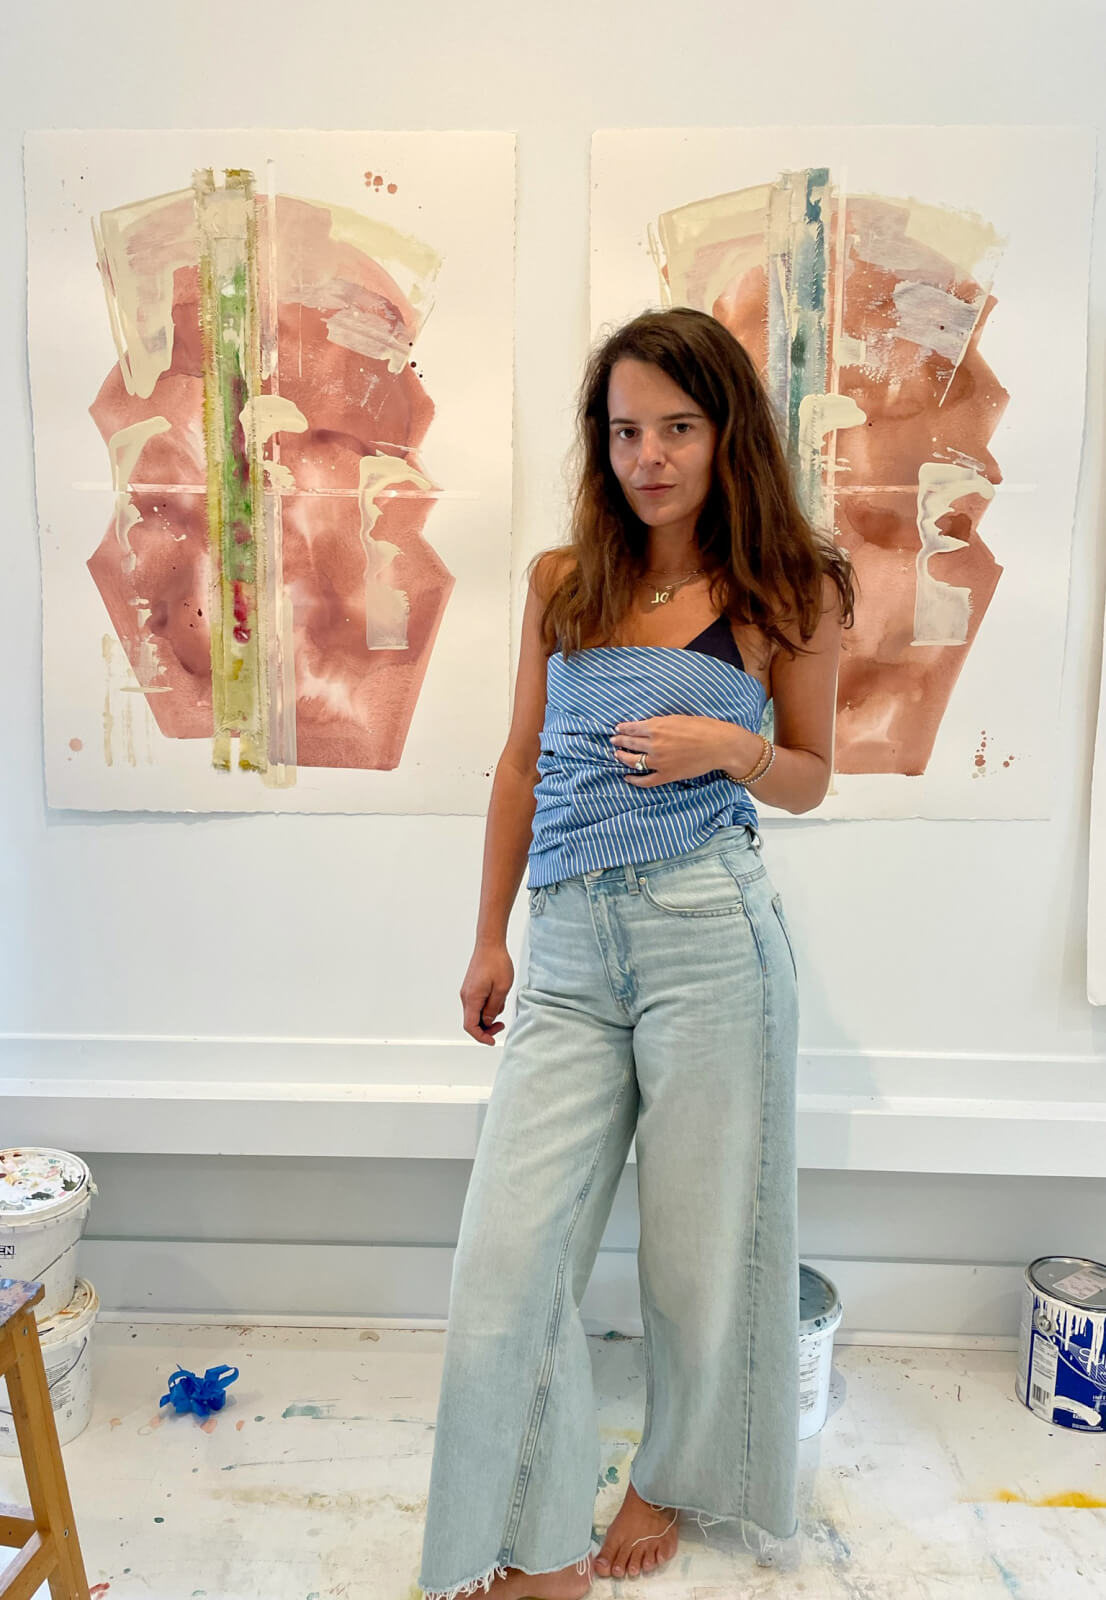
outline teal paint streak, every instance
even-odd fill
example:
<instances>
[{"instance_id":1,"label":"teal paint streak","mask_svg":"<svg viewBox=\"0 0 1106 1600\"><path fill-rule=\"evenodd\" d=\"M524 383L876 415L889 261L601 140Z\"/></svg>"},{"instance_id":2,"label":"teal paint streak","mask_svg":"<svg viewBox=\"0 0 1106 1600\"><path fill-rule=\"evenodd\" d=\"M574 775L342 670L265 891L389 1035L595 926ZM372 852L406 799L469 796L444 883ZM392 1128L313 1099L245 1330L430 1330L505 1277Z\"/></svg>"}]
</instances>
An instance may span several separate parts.
<instances>
[{"instance_id":1,"label":"teal paint streak","mask_svg":"<svg viewBox=\"0 0 1106 1600\"><path fill-rule=\"evenodd\" d=\"M999 1574L1005 1587L1014 1600L1021 1600L1023 1592L1017 1578L992 1554L991 1559Z\"/></svg>"},{"instance_id":2,"label":"teal paint streak","mask_svg":"<svg viewBox=\"0 0 1106 1600\"><path fill-rule=\"evenodd\" d=\"M805 398L827 392L828 340L826 321L828 262L824 210L830 192L829 171L823 167L782 174L770 196L767 257L768 289L768 362L766 375L772 400L786 434L786 450L806 512L817 520L821 508L821 440L803 449L800 444L800 411Z\"/></svg>"}]
</instances>

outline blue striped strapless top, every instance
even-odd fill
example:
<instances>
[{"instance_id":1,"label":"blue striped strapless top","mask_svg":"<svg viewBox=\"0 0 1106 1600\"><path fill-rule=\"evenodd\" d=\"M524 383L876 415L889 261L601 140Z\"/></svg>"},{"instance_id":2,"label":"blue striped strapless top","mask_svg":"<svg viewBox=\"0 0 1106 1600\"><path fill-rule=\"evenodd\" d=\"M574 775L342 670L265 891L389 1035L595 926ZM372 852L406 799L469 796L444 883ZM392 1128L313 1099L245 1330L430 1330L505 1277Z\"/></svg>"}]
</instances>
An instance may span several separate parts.
<instances>
[{"instance_id":1,"label":"blue striped strapless top","mask_svg":"<svg viewBox=\"0 0 1106 1600\"><path fill-rule=\"evenodd\" d=\"M746 788L719 771L646 789L630 784L610 742L618 722L677 714L710 716L759 731L768 699L761 681L733 662L741 660L726 618L722 617L688 646L598 646L571 653L566 660L557 650L548 659L545 725L541 734L533 834L529 852L528 888L540 887L595 869L675 856L696 848L722 826L757 825L757 811Z\"/></svg>"}]
</instances>

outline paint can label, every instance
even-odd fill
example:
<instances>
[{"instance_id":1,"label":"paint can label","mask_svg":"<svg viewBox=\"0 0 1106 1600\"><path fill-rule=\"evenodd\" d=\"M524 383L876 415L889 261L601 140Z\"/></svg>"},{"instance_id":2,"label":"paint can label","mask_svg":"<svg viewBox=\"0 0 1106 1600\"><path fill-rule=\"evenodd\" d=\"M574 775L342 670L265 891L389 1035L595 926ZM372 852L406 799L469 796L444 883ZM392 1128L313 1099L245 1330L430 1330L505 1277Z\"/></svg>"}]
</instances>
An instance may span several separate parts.
<instances>
[{"instance_id":1,"label":"paint can label","mask_svg":"<svg viewBox=\"0 0 1106 1600\"><path fill-rule=\"evenodd\" d=\"M1053 1424L1079 1431L1106 1431L1106 1314L1090 1310L1083 1312L1062 1301L1027 1288L1020 1329L1017 1380L1017 1396L1036 1415Z\"/></svg>"}]
</instances>

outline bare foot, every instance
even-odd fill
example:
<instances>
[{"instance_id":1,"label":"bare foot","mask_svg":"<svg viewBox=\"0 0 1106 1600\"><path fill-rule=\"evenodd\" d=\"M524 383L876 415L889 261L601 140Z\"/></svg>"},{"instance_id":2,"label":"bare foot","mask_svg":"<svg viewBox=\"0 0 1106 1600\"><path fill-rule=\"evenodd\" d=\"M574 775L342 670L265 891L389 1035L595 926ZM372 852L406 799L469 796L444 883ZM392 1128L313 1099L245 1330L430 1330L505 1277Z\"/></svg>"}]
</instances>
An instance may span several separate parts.
<instances>
[{"instance_id":1,"label":"bare foot","mask_svg":"<svg viewBox=\"0 0 1106 1600\"><path fill-rule=\"evenodd\" d=\"M652 1571L672 1558L678 1549L678 1512L670 1507L657 1509L641 1498L630 1483L623 1503L608 1530L601 1550L595 1559L595 1572L602 1577L632 1577Z\"/></svg>"},{"instance_id":2,"label":"bare foot","mask_svg":"<svg viewBox=\"0 0 1106 1600\"><path fill-rule=\"evenodd\" d=\"M509 1568L506 1576L496 1578L487 1592L487 1600L583 1600L593 1585L590 1560L587 1575L581 1575L575 1564L556 1571L539 1574L527 1574L516 1568Z\"/></svg>"}]
</instances>

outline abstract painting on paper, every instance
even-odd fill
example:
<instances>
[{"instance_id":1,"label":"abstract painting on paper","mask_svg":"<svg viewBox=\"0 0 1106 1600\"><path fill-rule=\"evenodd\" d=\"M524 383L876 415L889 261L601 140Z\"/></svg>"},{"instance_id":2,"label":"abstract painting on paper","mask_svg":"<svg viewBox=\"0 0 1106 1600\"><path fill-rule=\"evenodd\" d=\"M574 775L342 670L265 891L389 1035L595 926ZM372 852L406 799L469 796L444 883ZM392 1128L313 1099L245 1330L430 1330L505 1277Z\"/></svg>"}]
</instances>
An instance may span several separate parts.
<instances>
[{"instance_id":1,"label":"abstract painting on paper","mask_svg":"<svg viewBox=\"0 0 1106 1600\"><path fill-rule=\"evenodd\" d=\"M592 147L592 322L595 333L651 305L686 304L714 315L748 348L771 394L806 510L853 558L858 588L855 627L843 635L832 788L816 814L829 817L1042 817L1051 809L1050 761L1064 647L1072 522L1082 433L1090 231L1094 170L1093 137L1081 130L1045 128L809 128L601 131Z\"/></svg>"},{"instance_id":2,"label":"abstract painting on paper","mask_svg":"<svg viewBox=\"0 0 1106 1600\"><path fill-rule=\"evenodd\" d=\"M1088 971L1087 992L1090 1004L1106 1006L1106 623L1105 621L1091 794L1089 850L1089 879L1087 921Z\"/></svg>"},{"instance_id":3,"label":"abstract painting on paper","mask_svg":"<svg viewBox=\"0 0 1106 1600\"><path fill-rule=\"evenodd\" d=\"M207 811L483 812L508 709L514 203L514 136L498 133L200 132L35 132L26 139L29 340L43 583L45 744L48 802L69 808Z\"/></svg>"}]
</instances>

